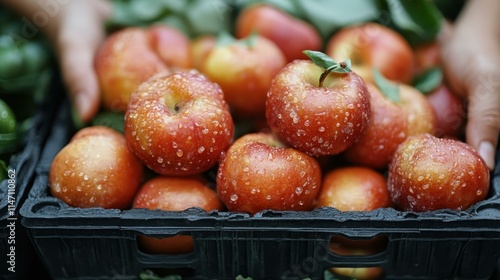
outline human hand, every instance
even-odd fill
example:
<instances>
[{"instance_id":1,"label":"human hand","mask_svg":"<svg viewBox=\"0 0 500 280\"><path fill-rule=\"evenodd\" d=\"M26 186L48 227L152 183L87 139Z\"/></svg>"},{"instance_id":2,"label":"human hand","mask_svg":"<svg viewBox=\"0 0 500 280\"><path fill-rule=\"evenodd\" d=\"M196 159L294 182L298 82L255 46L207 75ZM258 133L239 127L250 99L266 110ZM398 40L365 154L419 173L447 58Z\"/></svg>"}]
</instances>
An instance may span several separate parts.
<instances>
[{"instance_id":1,"label":"human hand","mask_svg":"<svg viewBox=\"0 0 500 280\"><path fill-rule=\"evenodd\" d=\"M73 0L62 5L60 10L54 23L51 27L47 29L47 34L53 43L61 68L63 78L76 110L82 121L87 122L93 118L99 108L100 102L100 92L98 79L95 72L94 65L94 58L97 50L105 35L104 30L104 22L111 12L111 3L104 0L93 0L89 1L77 0Z\"/></svg>"},{"instance_id":2,"label":"human hand","mask_svg":"<svg viewBox=\"0 0 500 280\"><path fill-rule=\"evenodd\" d=\"M491 170L494 168L496 147L498 143L500 128L500 25L498 11L500 11L500 1L492 0L481 0L479 1L470 1L450 32L446 32L439 38L443 48L441 55L446 77L449 83L455 91L467 99L467 107L468 113L466 131L466 142L475 148Z\"/></svg>"}]
</instances>

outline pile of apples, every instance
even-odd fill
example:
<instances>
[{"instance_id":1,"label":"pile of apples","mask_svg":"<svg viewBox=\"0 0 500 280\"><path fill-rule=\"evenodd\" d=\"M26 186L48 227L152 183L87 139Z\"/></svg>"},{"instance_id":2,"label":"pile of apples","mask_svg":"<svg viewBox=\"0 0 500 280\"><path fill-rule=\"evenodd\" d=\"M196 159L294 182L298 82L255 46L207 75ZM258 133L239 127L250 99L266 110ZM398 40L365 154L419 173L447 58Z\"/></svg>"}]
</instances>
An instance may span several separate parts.
<instances>
[{"instance_id":1,"label":"pile of apples","mask_svg":"<svg viewBox=\"0 0 500 280\"><path fill-rule=\"evenodd\" d=\"M439 67L439 47L436 42L423 46L410 46L400 34L378 23L366 23L341 29L324 42L313 26L271 6L259 4L245 8L237 17L233 35L219 36L207 35L192 40L171 26L157 25L146 28L131 27L115 32L104 43L96 58L96 69L102 90L103 106L106 110L123 112L125 116L124 135L103 127L85 127L61 150L52 163L49 182L52 195L75 207L134 208L162 209L175 211L195 207L211 210L245 212L252 215L262 210L307 211L320 207L333 207L341 211L370 211L378 208L393 207L403 211L428 211L440 209L464 210L488 196L489 170L477 153L461 140L465 114L464 102L453 94L444 82L427 97L411 85L414 79L432 67ZM236 136L234 128L243 123L252 123L251 128ZM152 171L154 178L145 180L144 170Z\"/></svg>"}]
</instances>

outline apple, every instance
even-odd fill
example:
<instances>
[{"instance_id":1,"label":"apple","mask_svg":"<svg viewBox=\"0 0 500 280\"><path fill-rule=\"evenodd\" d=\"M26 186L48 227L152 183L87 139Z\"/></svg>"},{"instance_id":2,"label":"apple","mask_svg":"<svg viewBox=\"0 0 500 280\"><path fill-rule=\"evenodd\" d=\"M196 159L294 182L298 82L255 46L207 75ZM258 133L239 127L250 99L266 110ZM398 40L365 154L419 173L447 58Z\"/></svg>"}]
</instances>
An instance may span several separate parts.
<instances>
[{"instance_id":1,"label":"apple","mask_svg":"<svg viewBox=\"0 0 500 280\"><path fill-rule=\"evenodd\" d=\"M143 177L143 167L139 161L129 149L124 136L108 127L88 127L81 130L75 134L69 143L58 152L51 164L49 174L49 181L50 191L53 196L62 200L70 206L83 208L94 207L125 209L130 205Z\"/></svg>"},{"instance_id":2,"label":"apple","mask_svg":"<svg viewBox=\"0 0 500 280\"><path fill-rule=\"evenodd\" d=\"M198 70L203 73L204 72L203 68L206 60L210 53L215 47L217 42L215 35L202 35L191 40L189 49L191 54L192 60L192 64L193 68Z\"/></svg>"},{"instance_id":3,"label":"apple","mask_svg":"<svg viewBox=\"0 0 500 280\"><path fill-rule=\"evenodd\" d=\"M408 137L398 148L389 166L388 175L388 188L394 204L401 210L420 212L440 209L465 210L486 197L489 189L489 170L485 163L473 148L465 143L455 139L439 138L426 133Z\"/></svg>"},{"instance_id":4,"label":"apple","mask_svg":"<svg viewBox=\"0 0 500 280\"><path fill-rule=\"evenodd\" d=\"M152 49L168 67L188 69L192 67L192 59L190 49L190 41L184 34L175 28L162 24L156 24L149 27L147 31Z\"/></svg>"},{"instance_id":5,"label":"apple","mask_svg":"<svg viewBox=\"0 0 500 280\"><path fill-rule=\"evenodd\" d=\"M427 95L427 100L433 108L436 114L436 128L435 135L439 137L448 137L460 139L463 137L467 114L465 105L465 101L463 98L459 98L446 83L442 83L439 87Z\"/></svg>"},{"instance_id":6,"label":"apple","mask_svg":"<svg viewBox=\"0 0 500 280\"><path fill-rule=\"evenodd\" d=\"M302 211L311 210L321 185L321 173L319 164L315 159L302 152L286 146L270 133L249 133L235 140L221 159L217 173L216 183L218 196L229 211L254 214L263 210L291 210Z\"/></svg>"},{"instance_id":7,"label":"apple","mask_svg":"<svg viewBox=\"0 0 500 280\"><path fill-rule=\"evenodd\" d=\"M386 180L382 174L368 167L356 166L346 166L333 169L328 171L323 178L321 190L318 196L315 207L332 207L342 211L371 211L380 208L390 207L392 205L390 196L387 187Z\"/></svg>"},{"instance_id":8,"label":"apple","mask_svg":"<svg viewBox=\"0 0 500 280\"><path fill-rule=\"evenodd\" d=\"M371 96L371 115L369 124L364 134L359 141L344 151L343 156L349 162L379 169L386 168L390 161L399 144L405 140L407 136L408 122L404 110L399 104L383 94L376 85L367 82L366 85Z\"/></svg>"},{"instance_id":9,"label":"apple","mask_svg":"<svg viewBox=\"0 0 500 280\"><path fill-rule=\"evenodd\" d=\"M328 62L321 67L308 60L295 60L284 67L274 78L266 102L266 116L269 127L285 142L293 147L313 156L334 155L341 153L358 141L365 131L368 124L371 112L370 105L370 95L363 79L354 72L350 72L345 62L337 63L319 52L307 52L313 57L317 55ZM329 72L329 67L337 68L341 73ZM332 66L327 66L330 62Z\"/></svg>"},{"instance_id":10,"label":"apple","mask_svg":"<svg viewBox=\"0 0 500 280\"><path fill-rule=\"evenodd\" d=\"M134 198L132 208L145 208L153 210L158 209L170 211L181 211L186 209L196 207L209 211L216 210L221 211L225 208L218 198L216 192L210 188L208 182L202 176L182 177L175 177L159 176L151 179L144 183ZM142 250L145 252L155 254L178 254L192 252L194 243L192 236L182 235L178 235L171 237L161 238L157 238L140 235L137 238Z\"/></svg>"},{"instance_id":11,"label":"apple","mask_svg":"<svg viewBox=\"0 0 500 280\"><path fill-rule=\"evenodd\" d=\"M387 238L383 236L377 236L371 239L365 240L358 240L350 239L339 235L331 238L329 245L329 250L337 255L344 256L370 256L384 251L387 247ZM344 277L348 277L348 279L373 280L380 279L384 271L383 267L332 267L328 270L335 275Z\"/></svg>"},{"instance_id":12,"label":"apple","mask_svg":"<svg viewBox=\"0 0 500 280\"><path fill-rule=\"evenodd\" d=\"M280 48L284 55L288 63L296 59L308 59L303 53L304 50L313 50L318 51L322 49L322 40L317 30L312 25L289 14L273 6L264 4L254 4L246 7L240 12L236 20L235 27L235 33L238 38L244 38L255 32L271 40Z\"/></svg>"},{"instance_id":13,"label":"apple","mask_svg":"<svg viewBox=\"0 0 500 280\"><path fill-rule=\"evenodd\" d=\"M146 166L161 175L192 175L206 171L216 164L222 152L226 150L232 140L234 129L234 124L220 87L195 70L176 72L177 73L160 73L138 87L131 97L128 109L125 114L125 122L124 133L130 148Z\"/></svg>"},{"instance_id":14,"label":"apple","mask_svg":"<svg viewBox=\"0 0 500 280\"><path fill-rule=\"evenodd\" d=\"M405 83L409 83L412 81L415 61L413 51L411 47L404 37L395 31L383 25L371 22L345 27L341 29L330 37L327 43L326 50L326 54L335 59L340 60L351 59L353 71L357 73L367 81L373 81L372 69L376 68L388 79Z\"/></svg>"},{"instance_id":15,"label":"apple","mask_svg":"<svg viewBox=\"0 0 500 280\"><path fill-rule=\"evenodd\" d=\"M98 51L95 58L95 69L100 85L103 104L106 109L113 111L124 112L126 109L131 95L141 83L145 81L155 74L169 69L158 55L152 49L149 38L145 29L134 27L129 27L116 32L109 36Z\"/></svg>"},{"instance_id":16,"label":"apple","mask_svg":"<svg viewBox=\"0 0 500 280\"><path fill-rule=\"evenodd\" d=\"M205 62L203 69L205 75L214 82L220 85L224 93L225 99L232 111L233 115L237 118L264 118L266 95L271 85L272 80L277 73L285 66L286 62L281 50L271 41L263 37L256 35L252 35L251 37L216 46L210 53Z\"/></svg>"},{"instance_id":17,"label":"apple","mask_svg":"<svg viewBox=\"0 0 500 280\"><path fill-rule=\"evenodd\" d=\"M437 122L436 117L436 113L434 109L427 99L422 93L412 86L402 83L398 85L400 96L400 105L406 113L408 124L407 136L416 135L424 133L435 134Z\"/></svg>"},{"instance_id":18,"label":"apple","mask_svg":"<svg viewBox=\"0 0 500 280\"><path fill-rule=\"evenodd\" d=\"M415 59L415 65L414 76L417 76L434 67L440 66L441 62L441 56L440 51L441 53L440 47L437 41L432 42L428 43L416 46L415 46L413 50Z\"/></svg>"}]
</instances>

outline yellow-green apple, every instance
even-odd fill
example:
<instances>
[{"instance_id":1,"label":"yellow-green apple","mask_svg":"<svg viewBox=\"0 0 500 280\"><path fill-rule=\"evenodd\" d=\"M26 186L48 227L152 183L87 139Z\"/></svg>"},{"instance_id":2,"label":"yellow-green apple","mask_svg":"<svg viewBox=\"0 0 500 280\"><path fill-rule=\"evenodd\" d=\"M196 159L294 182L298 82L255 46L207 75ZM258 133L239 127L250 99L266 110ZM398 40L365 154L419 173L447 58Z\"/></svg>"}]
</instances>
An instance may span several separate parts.
<instances>
[{"instance_id":1,"label":"yellow-green apple","mask_svg":"<svg viewBox=\"0 0 500 280\"><path fill-rule=\"evenodd\" d=\"M175 73L160 73L138 87L130 99L130 103L125 115L125 136L131 149L145 165L154 171L162 175L189 175L196 174L206 171L216 164L222 152L227 149L232 139L234 128L234 124L220 87L195 70L177 72Z\"/></svg>"},{"instance_id":2,"label":"yellow-green apple","mask_svg":"<svg viewBox=\"0 0 500 280\"><path fill-rule=\"evenodd\" d=\"M489 169L474 149L466 143L453 139L439 138L426 133L408 137L398 148L389 166L388 177L388 188L395 206L401 210L421 212L442 209L465 210L486 197L489 189Z\"/></svg>"},{"instance_id":3,"label":"yellow-green apple","mask_svg":"<svg viewBox=\"0 0 500 280\"><path fill-rule=\"evenodd\" d=\"M75 134L71 140L55 157L51 164L49 175L49 181L50 191L53 196L60 199L73 207L79 207L83 208L94 207L125 209L129 207L143 177L143 167L139 161L129 149L124 136L108 127L95 126L84 128Z\"/></svg>"},{"instance_id":4,"label":"yellow-green apple","mask_svg":"<svg viewBox=\"0 0 500 280\"><path fill-rule=\"evenodd\" d=\"M169 211L181 211L186 209L195 207L210 211L216 210L221 211L225 208L218 198L216 192L210 188L207 181L202 176L182 177L175 177L159 176L151 179L143 184L134 198L132 208L145 208L153 210L158 209ZM178 235L171 237L157 238L140 235L137 238L142 250L148 253L157 254L175 254L188 253L193 250L194 242L192 237L187 235Z\"/></svg>"},{"instance_id":5,"label":"yellow-green apple","mask_svg":"<svg viewBox=\"0 0 500 280\"><path fill-rule=\"evenodd\" d=\"M366 84L371 96L371 115L369 124L364 134L357 143L354 144L343 153L344 158L352 163L379 169L386 168L390 161L399 144L405 140L407 136L408 122L404 111L397 101L388 97L374 84L367 82Z\"/></svg>"},{"instance_id":6,"label":"yellow-green apple","mask_svg":"<svg viewBox=\"0 0 500 280\"><path fill-rule=\"evenodd\" d=\"M151 46L148 34L145 29L135 27L131 27L120 30L114 33L106 39L96 55L95 60L95 67L97 76L99 80L104 107L109 110L124 112L126 109L131 95L142 82L144 82L152 76L157 73L168 70L168 68L158 55L154 51Z\"/></svg>"},{"instance_id":7,"label":"yellow-green apple","mask_svg":"<svg viewBox=\"0 0 500 280\"><path fill-rule=\"evenodd\" d=\"M390 207L392 205L390 196L387 187L386 180L382 174L368 167L356 166L346 166L329 170L325 175L322 182L322 186L316 202L315 207L332 207L342 211L371 211L380 208Z\"/></svg>"},{"instance_id":8,"label":"yellow-green apple","mask_svg":"<svg viewBox=\"0 0 500 280\"><path fill-rule=\"evenodd\" d=\"M215 36L207 34L208 35L202 35L191 40L189 49L191 54L192 60L192 64L193 68L198 70L203 73L204 72L203 68L206 60L213 48L215 48L217 41Z\"/></svg>"},{"instance_id":9,"label":"yellow-green apple","mask_svg":"<svg viewBox=\"0 0 500 280\"><path fill-rule=\"evenodd\" d=\"M147 30L152 49L168 67L188 69L192 67L192 59L190 49L190 42L186 35L177 29L163 24L156 24L149 27Z\"/></svg>"},{"instance_id":10,"label":"yellow-green apple","mask_svg":"<svg viewBox=\"0 0 500 280\"><path fill-rule=\"evenodd\" d=\"M281 70L275 77L268 93L266 104L266 115L269 126L284 142L310 155L314 156L339 154L358 141L365 131L368 124L371 112L370 105L370 95L362 78L350 70L345 62L338 63L318 52L307 52L312 58L315 63L307 60L297 60L290 63ZM315 64L320 60L324 61L324 64Z\"/></svg>"},{"instance_id":11,"label":"yellow-green apple","mask_svg":"<svg viewBox=\"0 0 500 280\"><path fill-rule=\"evenodd\" d=\"M343 28L330 37L327 44L326 51L327 55L337 60L343 60L350 58L352 62L352 69L367 81L373 81L373 68L377 69L388 79L405 83L409 83L413 80L414 63L414 56L412 48L402 35L391 29L383 25L374 22L350 26Z\"/></svg>"},{"instance_id":12,"label":"yellow-green apple","mask_svg":"<svg viewBox=\"0 0 500 280\"><path fill-rule=\"evenodd\" d=\"M252 35L247 38L216 46L210 53L205 62L203 69L205 75L214 82L220 85L224 93L225 99L231 109L233 114L236 118L240 117L245 118L264 118L266 94L270 87L272 79L286 64L285 59L280 49L271 41L258 35Z\"/></svg>"},{"instance_id":13,"label":"yellow-green apple","mask_svg":"<svg viewBox=\"0 0 500 280\"><path fill-rule=\"evenodd\" d=\"M253 214L263 210L293 210L300 211L311 210L321 185L321 173L319 164L314 158L293 148L286 147L275 137L269 133L250 133L242 136L234 141L222 158L219 165L216 182L218 195L229 211L242 212Z\"/></svg>"},{"instance_id":14,"label":"yellow-green apple","mask_svg":"<svg viewBox=\"0 0 500 280\"><path fill-rule=\"evenodd\" d=\"M303 53L304 50L312 50L319 51L322 47L322 39L315 27L310 24L287 13L273 6L264 4L254 4L247 7L240 12L235 23L235 33L238 38L244 38L255 32L273 41L282 51L288 63L296 59L308 59Z\"/></svg>"}]
</instances>

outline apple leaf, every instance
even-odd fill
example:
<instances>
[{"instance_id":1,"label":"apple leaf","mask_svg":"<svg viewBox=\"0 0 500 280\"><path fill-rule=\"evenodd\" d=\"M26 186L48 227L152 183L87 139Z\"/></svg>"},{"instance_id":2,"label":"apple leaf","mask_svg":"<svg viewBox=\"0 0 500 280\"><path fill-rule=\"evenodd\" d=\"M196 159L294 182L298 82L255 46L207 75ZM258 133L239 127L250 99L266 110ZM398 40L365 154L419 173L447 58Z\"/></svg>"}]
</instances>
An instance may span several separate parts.
<instances>
[{"instance_id":1,"label":"apple leaf","mask_svg":"<svg viewBox=\"0 0 500 280\"><path fill-rule=\"evenodd\" d=\"M413 45L421 43L429 42L435 39L440 31L443 19L443 16L435 4L431 1L426 0L418 1L396 0L386 0L391 19L397 30Z\"/></svg>"},{"instance_id":2,"label":"apple leaf","mask_svg":"<svg viewBox=\"0 0 500 280\"><path fill-rule=\"evenodd\" d=\"M373 73L375 83L385 97L395 103L399 103L400 101L400 97L399 88L396 84L392 83L383 76L378 69L374 68Z\"/></svg>"},{"instance_id":3,"label":"apple leaf","mask_svg":"<svg viewBox=\"0 0 500 280\"><path fill-rule=\"evenodd\" d=\"M231 44L237 41L237 39L231 35L231 34L226 31L222 31L217 35L217 39L216 43L217 47L219 47Z\"/></svg>"},{"instance_id":4,"label":"apple leaf","mask_svg":"<svg viewBox=\"0 0 500 280\"><path fill-rule=\"evenodd\" d=\"M429 94L434 90L439 87L443 80L443 72L441 68L439 67L433 67L421 74L421 75L417 76L413 83L413 86L425 95Z\"/></svg>"},{"instance_id":5,"label":"apple leaf","mask_svg":"<svg viewBox=\"0 0 500 280\"><path fill-rule=\"evenodd\" d=\"M349 59L343 62L338 63L333 59L327 55L323 53L318 51L304 50L303 53L310 58L311 61L315 64L329 72L340 73L347 73L352 71L351 66L351 62Z\"/></svg>"},{"instance_id":6,"label":"apple leaf","mask_svg":"<svg viewBox=\"0 0 500 280\"><path fill-rule=\"evenodd\" d=\"M303 14L302 18L311 23L319 32L326 41L334 32L343 27L364 22L377 20L380 16L381 8L381 1L352 0L348 1L342 0L316 0L312 1L299 0L289 1L295 3L296 9Z\"/></svg>"},{"instance_id":7,"label":"apple leaf","mask_svg":"<svg viewBox=\"0 0 500 280\"><path fill-rule=\"evenodd\" d=\"M92 121L92 125L96 125L105 126L109 127L123 134L124 132L124 113L122 112L100 112Z\"/></svg>"}]
</instances>

